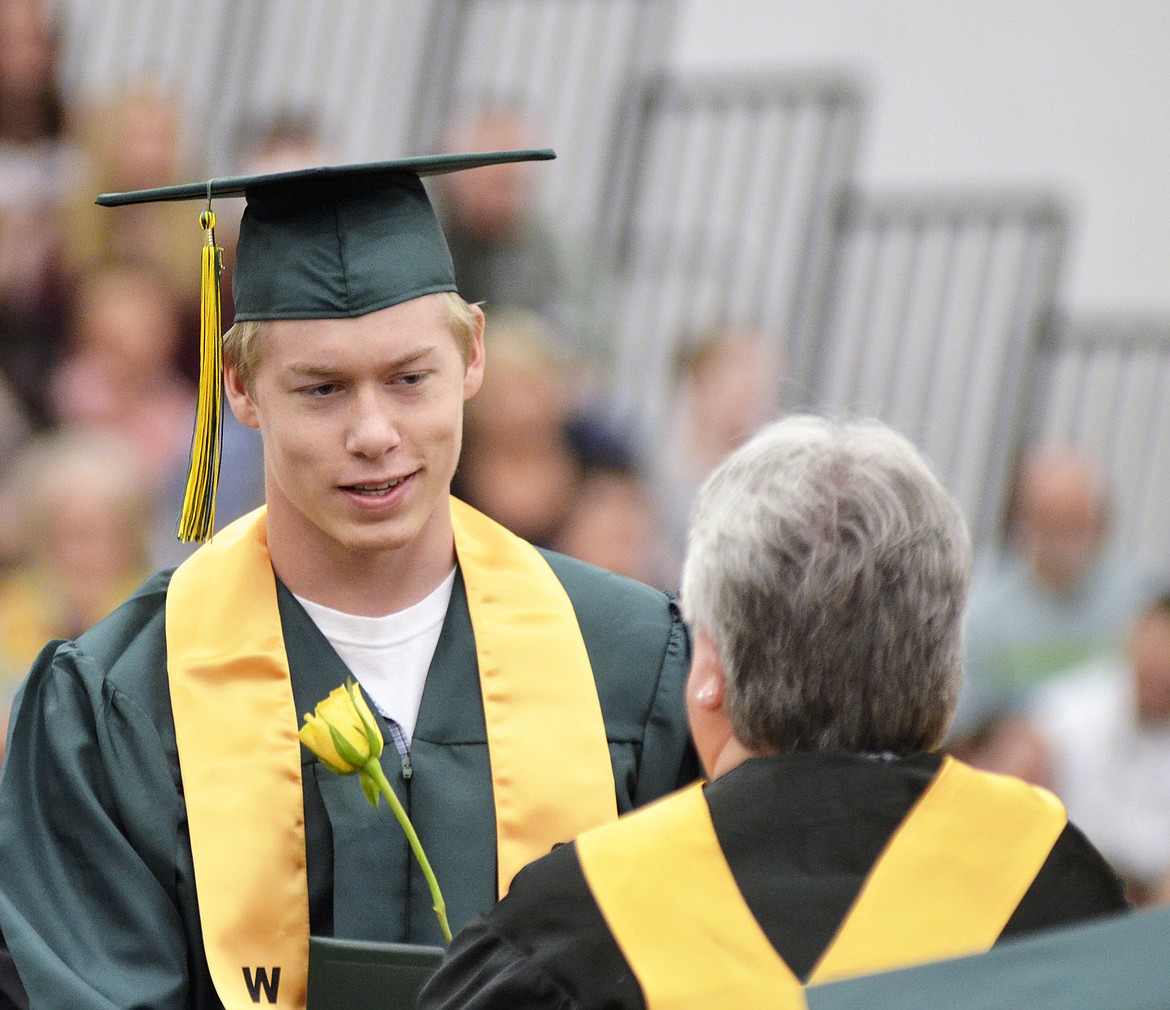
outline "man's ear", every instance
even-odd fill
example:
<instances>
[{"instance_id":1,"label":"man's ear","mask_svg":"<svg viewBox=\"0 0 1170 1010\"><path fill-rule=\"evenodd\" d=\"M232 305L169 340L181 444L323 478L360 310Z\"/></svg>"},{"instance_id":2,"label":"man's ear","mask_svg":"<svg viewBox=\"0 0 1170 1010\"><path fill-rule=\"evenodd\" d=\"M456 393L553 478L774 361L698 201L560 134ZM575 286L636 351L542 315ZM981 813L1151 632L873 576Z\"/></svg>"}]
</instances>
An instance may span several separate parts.
<instances>
[{"instance_id":1,"label":"man's ear","mask_svg":"<svg viewBox=\"0 0 1170 1010\"><path fill-rule=\"evenodd\" d=\"M688 681L688 691L696 707L708 711L717 711L723 704L725 693L725 671L713 641L705 631L697 630L695 645Z\"/></svg>"},{"instance_id":2,"label":"man's ear","mask_svg":"<svg viewBox=\"0 0 1170 1010\"><path fill-rule=\"evenodd\" d=\"M700 707L712 711L719 709L723 703L725 692L725 684L722 666L718 664L713 664L703 671L704 675L697 680L694 690L695 703Z\"/></svg>"},{"instance_id":3,"label":"man's ear","mask_svg":"<svg viewBox=\"0 0 1170 1010\"><path fill-rule=\"evenodd\" d=\"M233 365L224 365L224 383L226 395L232 411L241 424L254 429L259 429L258 414L254 400L242 382L237 368Z\"/></svg>"},{"instance_id":4,"label":"man's ear","mask_svg":"<svg viewBox=\"0 0 1170 1010\"><path fill-rule=\"evenodd\" d=\"M482 384L485 364L485 346L484 342L485 326L485 318L481 308L477 305L471 305L470 308L476 321L476 328L472 338L466 366L463 387L463 399L467 400L474 396Z\"/></svg>"}]
</instances>

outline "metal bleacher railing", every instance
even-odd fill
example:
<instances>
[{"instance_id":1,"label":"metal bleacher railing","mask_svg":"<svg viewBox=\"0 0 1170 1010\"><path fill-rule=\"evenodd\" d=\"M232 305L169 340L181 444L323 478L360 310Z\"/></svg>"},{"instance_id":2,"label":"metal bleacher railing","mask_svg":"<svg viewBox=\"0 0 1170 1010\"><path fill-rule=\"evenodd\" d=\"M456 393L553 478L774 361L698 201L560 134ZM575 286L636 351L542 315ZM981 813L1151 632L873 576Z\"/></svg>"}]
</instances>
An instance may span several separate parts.
<instances>
[{"instance_id":1,"label":"metal bleacher railing","mask_svg":"<svg viewBox=\"0 0 1170 1010\"><path fill-rule=\"evenodd\" d=\"M672 0L403 0L254 0L242 4L219 0L57 0L63 16L66 89L74 96L102 95L130 83L150 78L173 88L185 107L187 131L201 146L195 157L211 175L231 170L240 126L292 109L315 112L329 148L343 161L374 160L436 151L450 119L486 103L510 103L534 123L542 146L555 146L561 157L542 175L544 208L571 234L593 238L618 165L628 165L641 80L659 70L670 43L676 5Z\"/></svg>"},{"instance_id":2,"label":"metal bleacher railing","mask_svg":"<svg viewBox=\"0 0 1170 1010\"><path fill-rule=\"evenodd\" d=\"M1066 231L1065 215L1057 202L1046 194L916 194L853 194L841 210L824 311L806 356L797 362L795 389L804 393L806 407L879 417L916 441L964 508L977 544L989 543L998 536L1009 491L1010 473L1022 439L1033 388L1038 342L1051 317Z\"/></svg>"},{"instance_id":3,"label":"metal bleacher railing","mask_svg":"<svg viewBox=\"0 0 1170 1010\"><path fill-rule=\"evenodd\" d=\"M542 167L540 195L544 208L566 237L595 250L615 191L631 168L643 83L661 70L669 50L678 3L663 0L437 0L431 32L433 54L424 61L407 148L414 150L433 150L447 122L486 107L503 104L517 109L534 129L541 145L558 151L558 161Z\"/></svg>"},{"instance_id":4,"label":"metal bleacher railing","mask_svg":"<svg viewBox=\"0 0 1170 1010\"><path fill-rule=\"evenodd\" d=\"M1077 445L1101 467L1110 487L1112 520L1119 546L1156 571L1170 574L1170 395L1170 317L1112 316L1075 316L1059 319L1041 345L1038 393L1029 425L1031 438Z\"/></svg>"},{"instance_id":5,"label":"metal bleacher railing","mask_svg":"<svg viewBox=\"0 0 1170 1010\"><path fill-rule=\"evenodd\" d=\"M361 0L320 3L310 0L249 0L244 4L219 0L57 0L62 16L64 85L72 98L99 98L146 80L170 88L182 105L186 135L197 148L188 152L197 167L211 175L234 172L240 130L245 124L294 109L318 115L327 145L342 161L401 155L410 126L421 66L433 49L430 31L434 5Z\"/></svg>"},{"instance_id":6,"label":"metal bleacher railing","mask_svg":"<svg viewBox=\"0 0 1170 1010\"><path fill-rule=\"evenodd\" d=\"M771 75L663 76L645 88L638 143L631 162L636 172L626 192L614 198L612 237L604 250L614 268L612 325L617 336L616 397L625 410L651 429L662 422L674 357L689 336L726 323L753 327L775 339L788 359L798 355L819 306L839 199L852 174L862 106L860 90L845 75Z\"/></svg>"}]
</instances>

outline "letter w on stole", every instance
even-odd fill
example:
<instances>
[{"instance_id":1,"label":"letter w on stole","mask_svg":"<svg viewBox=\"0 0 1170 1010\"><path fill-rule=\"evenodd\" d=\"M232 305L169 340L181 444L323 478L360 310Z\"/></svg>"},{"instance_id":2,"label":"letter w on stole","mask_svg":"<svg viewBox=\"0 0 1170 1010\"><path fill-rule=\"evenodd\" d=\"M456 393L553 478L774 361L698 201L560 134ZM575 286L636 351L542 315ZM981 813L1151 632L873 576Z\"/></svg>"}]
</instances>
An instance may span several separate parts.
<instances>
[{"instance_id":1,"label":"letter w on stole","mask_svg":"<svg viewBox=\"0 0 1170 1010\"><path fill-rule=\"evenodd\" d=\"M254 972L246 966L242 968L245 982L253 1002L259 1004L261 1000L261 991L269 1004L276 1004L281 972L280 966L273 967L270 972L265 967L257 966Z\"/></svg>"}]
</instances>

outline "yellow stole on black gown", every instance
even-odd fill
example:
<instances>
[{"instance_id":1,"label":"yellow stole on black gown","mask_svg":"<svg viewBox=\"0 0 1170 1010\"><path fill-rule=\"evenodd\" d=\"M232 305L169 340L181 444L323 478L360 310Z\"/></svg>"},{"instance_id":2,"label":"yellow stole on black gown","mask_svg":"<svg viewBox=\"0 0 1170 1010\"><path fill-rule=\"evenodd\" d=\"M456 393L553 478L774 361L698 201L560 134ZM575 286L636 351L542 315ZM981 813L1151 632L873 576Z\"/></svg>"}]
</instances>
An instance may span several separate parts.
<instances>
[{"instance_id":1,"label":"yellow stole on black gown","mask_svg":"<svg viewBox=\"0 0 1170 1010\"><path fill-rule=\"evenodd\" d=\"M1050 793L1010 778L979 772L946 757L939 772L888 843L809 980L809 985L983 951L992 946L1038 873L1068 820L1063 807ZM702 1007L706 1010L743 1010L746 1006L801 1010L806 1006L801 983L773 947L749 909L722 854L701 787L696 785L577 839L577 852L586 880L613 935L642 988L648 1010Z\"/></svg>"}]
</instances>

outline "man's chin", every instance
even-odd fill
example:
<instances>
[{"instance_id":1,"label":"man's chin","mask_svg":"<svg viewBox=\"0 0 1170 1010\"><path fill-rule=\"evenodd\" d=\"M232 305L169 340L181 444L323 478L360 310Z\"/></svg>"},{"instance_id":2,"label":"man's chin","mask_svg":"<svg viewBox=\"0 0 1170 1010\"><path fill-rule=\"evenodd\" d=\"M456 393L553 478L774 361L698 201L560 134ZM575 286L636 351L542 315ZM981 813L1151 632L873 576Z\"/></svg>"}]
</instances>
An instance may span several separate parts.
<instances>
[{"instance_id":1,"label":"man's chin","mask_svg":"<svg viewBox=\"0 0 1170 1010\"><path fill-rule=\"evenodd\" d=\"M395 554L410 546L417 538L417 530L409 529L403 525L385 523L368 529L353 531L340 543L344 550L356 557L376 558Z\"/></svg>"}]
</instances>

